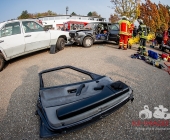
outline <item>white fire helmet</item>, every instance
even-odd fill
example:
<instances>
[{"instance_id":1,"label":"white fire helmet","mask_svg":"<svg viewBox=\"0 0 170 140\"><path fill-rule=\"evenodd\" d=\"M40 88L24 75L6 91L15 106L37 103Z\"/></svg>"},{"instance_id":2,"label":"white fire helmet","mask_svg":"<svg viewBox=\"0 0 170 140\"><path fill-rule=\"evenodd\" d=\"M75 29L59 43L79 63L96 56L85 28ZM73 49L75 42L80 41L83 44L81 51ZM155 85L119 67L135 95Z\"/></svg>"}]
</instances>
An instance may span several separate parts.
<instances>
[{"instance_id":1,"label":"white fire helmet","mask_svg":"<svg viewBox=\"0 0 170 140\"><path fill-rule=\"evenodd\" d=\"M127 20L127 17L126 16L122 16L122 20L125 19L123 20Z\"/></svg>"},{"instance_id":2,"label":"white fire helmet","mask_svg":"<svg viewBox=\"0 0 170 140\"><path fill-rule=\"evenodd\" d=\"M143 20L141 19L140 19L137 21L141 24L143 24Z\"/></svg>"}]
</instances>

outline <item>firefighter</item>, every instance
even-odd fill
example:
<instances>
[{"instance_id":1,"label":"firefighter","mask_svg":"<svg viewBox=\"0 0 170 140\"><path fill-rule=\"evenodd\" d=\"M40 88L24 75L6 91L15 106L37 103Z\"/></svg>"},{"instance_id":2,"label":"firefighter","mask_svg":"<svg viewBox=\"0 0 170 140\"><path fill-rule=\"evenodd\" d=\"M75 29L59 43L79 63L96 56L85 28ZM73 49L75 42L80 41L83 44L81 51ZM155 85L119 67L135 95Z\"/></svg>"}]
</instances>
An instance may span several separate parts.
<instances>
[{"instance_id":1,"label":"firefighter","mask_svg":"<svg viewBox=\"0 0 170 140\"><path fill-rule=\"evenodd\" d=\"M134 24L133 23L129 21L130 22L129 35L128 40L132 38L133 34ZM131 44L128 44L128 48L131 49Z\"/></svg>"},{"instance_id":2,"label":"firefighter","mask_svg":"<svg viewBox=\"0 0 170 140\"><path fill-rule=\"evenodd\" d=\"M119 22L120 33L119 31L120 38L119 45L119 49L121 49L123 45L123 50L127 50L128 39L129 33L130 23L127 18L126 16L123 16L121 20Z\"/></svg>"},{"instance_id":3,"label":"firefighter","mask_svg":"<svg viewBox=\"0 0 170 140\"><path fill-rule=\"evenodd\" d=\"M142 19L140 19L138 20L140 25L139 24L138 31L138 32L140 36L140 48L139 46L138 50L141 54L142 55L146 53L146 42L149 31L149 27L148 29L147 26L144 24Z\"/></svg>"}]
</instances>

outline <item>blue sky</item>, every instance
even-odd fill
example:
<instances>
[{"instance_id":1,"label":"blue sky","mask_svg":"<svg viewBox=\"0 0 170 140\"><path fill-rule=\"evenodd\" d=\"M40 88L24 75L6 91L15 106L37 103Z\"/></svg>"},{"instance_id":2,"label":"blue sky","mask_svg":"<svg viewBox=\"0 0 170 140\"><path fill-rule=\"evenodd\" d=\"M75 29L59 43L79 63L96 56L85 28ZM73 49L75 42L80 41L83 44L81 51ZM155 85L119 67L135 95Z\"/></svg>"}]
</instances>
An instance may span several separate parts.
<instances>
[{"instance_id":1,"label":"blue sky","mask_svg":"<svg viewBox=\"0 0 170 140\"><path fill-rule=\"evenodd\" d=\"M103 17L107 19L107 21L109 17L114 11L107 6L112 6L112 5L110 1L111 0L1 0L0 3L0 22L15 18L16 18L20 15L22 11L26 10L30 13L45 12L49 10L50 10L57 13L58 14L66 14L66 12L65 10L67 5L69 7L69 11L68 14L75 12L76 14L85 15L90 11L95 11ZM162 5L163 4L167 4L169 3L168 1L170 0L161 0ZM158 3L160 0L150 0L153 2ZM143 1L145 0L141 0Z\"/></svg>"}]
</instances>

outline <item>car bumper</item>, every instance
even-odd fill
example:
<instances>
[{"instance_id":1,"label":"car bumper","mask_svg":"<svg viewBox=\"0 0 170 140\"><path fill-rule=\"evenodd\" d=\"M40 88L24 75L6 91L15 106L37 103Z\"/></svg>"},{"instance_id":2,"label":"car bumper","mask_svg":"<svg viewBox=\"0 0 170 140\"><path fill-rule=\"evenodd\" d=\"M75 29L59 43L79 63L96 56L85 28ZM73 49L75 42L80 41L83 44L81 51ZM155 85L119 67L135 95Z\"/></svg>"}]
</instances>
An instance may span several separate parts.
<instances>
[{"instance_id":1,"label":"car bumper","mask_svg":"<svg viewBox=\"0 0 170 140\"><path fill-rule=\"evenodd\" d=\"M70 38L68 41L73 44L73 43L77 43L78 45L82 45L82 39L77 37L73 38Z\"/></svg>"}]
</instances>

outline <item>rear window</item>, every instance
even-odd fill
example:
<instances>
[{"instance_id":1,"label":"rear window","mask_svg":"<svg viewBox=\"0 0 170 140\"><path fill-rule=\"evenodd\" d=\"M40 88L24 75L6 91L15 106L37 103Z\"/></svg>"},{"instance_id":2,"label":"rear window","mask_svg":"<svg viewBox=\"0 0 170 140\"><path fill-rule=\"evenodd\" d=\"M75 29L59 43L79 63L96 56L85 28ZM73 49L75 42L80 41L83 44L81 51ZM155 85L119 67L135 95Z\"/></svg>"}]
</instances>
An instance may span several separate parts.
<instances>
[{"instance_id":1,"label":"rear window","mask_svg":"<svg viewBox=\"0 0 170 140\"><path fill-rule=\"evenodd\" d=\"M119 25L117 24L112 24L110 27L111 30L119 30Z\"/></svg>"}]
</instances>

